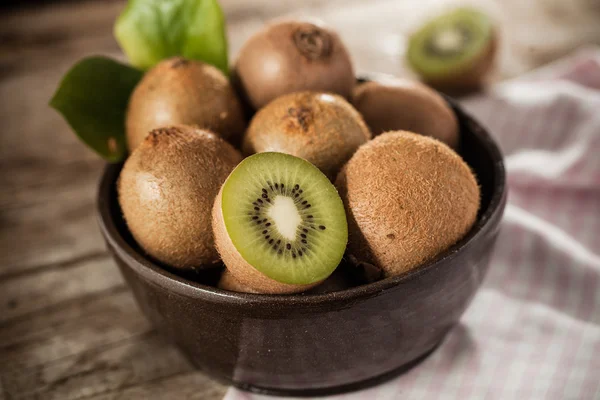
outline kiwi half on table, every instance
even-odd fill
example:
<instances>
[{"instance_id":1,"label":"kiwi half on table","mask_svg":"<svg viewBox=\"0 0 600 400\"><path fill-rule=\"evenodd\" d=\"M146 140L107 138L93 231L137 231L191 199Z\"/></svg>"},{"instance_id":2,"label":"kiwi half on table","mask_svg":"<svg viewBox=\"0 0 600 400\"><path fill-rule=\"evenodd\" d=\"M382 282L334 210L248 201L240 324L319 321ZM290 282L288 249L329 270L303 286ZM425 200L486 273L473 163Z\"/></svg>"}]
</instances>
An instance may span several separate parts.
<instances>
[{"instance_id":1,"label":"kiwi half on table","mask_svg":"<svg viewBox=\"0 0 600 400\"><path fill-rule=\"evenodd\" d=\"M346 247L348 234L346 217L343 204L334 186L320 170L305 160L282 153L266 152L248 157L235 168L223 185L215 201L213 209L213 227L216 246L228 270L241 285L262 293L286 293L301 292L317 285L328 277L340 263Z\"/></svg>"},{"instance_id":2,"label":"kiwi half on table","mask_svg":"<svg viewBox=\"0 0 600 400\"><path fill-rule=\"evenodd\" d=\"M441 90L456 92L462 92L476 89L480 87L486 75L490 70L493 63L497 45L494 26L491 18L482 12L471 8L459 8L441 15L429 21L410 37L407 56L409 64L428 84Z\"/></svg>"}]
</instances>

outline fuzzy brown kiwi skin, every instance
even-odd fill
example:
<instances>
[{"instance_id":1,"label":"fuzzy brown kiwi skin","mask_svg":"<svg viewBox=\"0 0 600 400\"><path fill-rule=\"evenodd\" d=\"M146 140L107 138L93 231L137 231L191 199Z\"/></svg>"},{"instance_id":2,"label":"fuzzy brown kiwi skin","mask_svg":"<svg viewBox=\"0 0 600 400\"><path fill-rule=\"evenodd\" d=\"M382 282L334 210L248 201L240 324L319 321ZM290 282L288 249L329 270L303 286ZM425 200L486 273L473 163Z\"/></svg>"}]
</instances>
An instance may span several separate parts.
<instances>
[{"instance_id":1,"label":"fuzzy brown kiwi skin","mask_svg":"<svg viewBox=\"0 0 600 400\"><path fill-rule=\"evenodd\" d=\"M220 186L229 174L242 159L241 154L228 143L213 133L188 126L175 126L153 130L130 156L124 164L117 184L119 204L128 227L137 243L152 257L174 268L187 269L208 267L219 260L212 235L211 220L211 208Z\"/></svg>"},{"instance_id":2,"label":"fuzzy brown kiwi skin","mask_svg":"<svg viewBox=\"0 0 600 400\"><path fill-rule=\"evenodd\" d=\"M338 268L326 279L321 283L314 287L308 289L305 293L308 294L324 294L344 290L355 286L347 276ZM262 293L242 284L226 269L225 269L222 274L217 286L221 289L235 292L260 294Z\"/></svg>"},{"instance_id":3,"label":"fuzzy brown kiwi skin","mask_svg":"<svg viewBox=\"0 0 600 400\"><path fill-rule=\"evenodd\" d=\"M312 163L333 180L343 165L361 145L371 139L371 134L361 115L343 98L333 94L305 91L281 96L259 110L250 123L243 140L242 150L246 154L250 154L269 151L287 153L304 159Z\"/></svg>"},{"instance_id":4,"label":"fuzzy brown kiwi skin","mask_svg":"<svg viewBox=\"0 0 600 400\"><path fill-rule=\"evenodd\" d=\"M382 134L360 148L345 166L337 178L336 186L346 207L349 228L348 257L382 270L384 276L395 276L406 272L437 256L462 238L470 230L476 219L480 201L480 193L475 176L460 156L444 144L432 138L408 132L397 131Z\"/></svg>"},{"instance_id":5,"label":"fuzzy brown kiwi skin","mask_svg":"<svg viewBox=\"0 0 600 400\"><path fill-rule=\"evenodd\" d=\"M239 253L230 238L224 222L222 210L222 187L215 200L212 210L212 224L215 243L219 254L228 271L237 282L241 285L240 288L247 288L257 293L270 294L279 294L300 293L318 285L321 282L317 282L306 285L294 285L279 282L268 277L256 269L245 260Z\"/></svg>"},{"instance_id":6,"label":"fuzzy brown kiwi skin","mask_svg":"<svg viewBox=\"0 0 600 400\"><path fill-rule=\"evenodd\" d=\"M130 151L136 148L152 129L179 124L191 125L210 130L229 141L234 142L240 138L246 126L246 119L240 102L232 86L225 75L215 67L201 62L180 57L174 57L160 62L156 66L146 73L134 90L129 100L126 119L127 144Z\"/></svg>"},{"instance_id":7,"label":"fuzzy brown kiwi skin","mask_svg":"<svg viewBox=\"0 0 600 400\"><path fill-rule=\"evenodd\" d=\"M303 21L286 20L270 24L252 36L241 49L234 68L242 88L251 105L257 110L281 95L299 91L309 90L335 93L349 99L355 82L355 76L349 53L336 33L326 27Z\"/></svg>"},{"instance_id":8,"label":"fuzzy brown kiwi skin","mask_svg":"<svg viewBox=\"0 0 600 400\"><path fill-rule=\"evenodd\" d=\"M237 280L226 268L222 274L217 286L218 288L234 292L245 293L252 293L256 294L261 293L249 287L244 285Z\"/></svg>"},{"instance_id":9,"label":"fuzzy brown kiwi skin","mask_svg":"<svg viewBox=\"0 0 600 400\"><path fill-rule=\"evenodd\" d=\"M374 136L378 135L384 132L398 130L406 130L435 138L454 148L458 147L459 137L459 127L457 118L451 108L440 95L430 88L418 82L399 78L391 78L383 80L367 82L359 85L354 89L353 104L362 115Z\"/></svg>"},{"instance_id":10,"label":"fuzzy brown kiwi skin","mask_svg":"<svg viewBox=\"0 0 600 400\"><path fill-rule=\"evenodd\" d=\"M480 90L484 87L486 79L489 75L494 66L498 48L498 35L494 32L491 37L489 42L486 47L482 50L480 56L464 69L459 70L455 73L438 78L428 78L424 80L426 84L442 92L454 95L463 95Z\"/></svg>"}]
</instances>

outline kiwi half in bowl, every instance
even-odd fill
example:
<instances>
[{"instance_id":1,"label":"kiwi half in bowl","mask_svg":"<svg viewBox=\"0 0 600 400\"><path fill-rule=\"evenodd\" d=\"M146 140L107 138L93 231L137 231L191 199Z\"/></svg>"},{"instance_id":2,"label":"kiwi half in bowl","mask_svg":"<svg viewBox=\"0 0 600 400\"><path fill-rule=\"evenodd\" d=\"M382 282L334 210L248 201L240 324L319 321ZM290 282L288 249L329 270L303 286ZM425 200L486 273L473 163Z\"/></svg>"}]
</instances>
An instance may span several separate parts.
<instances>
[{"instance_id":1,"label":"kiwi half in bowl","mask_svg":"<svg viewBox=\"0 0 600 400\"><path fill-rule=\"evenodd\" d=\"M342 201L332 183L319 169L305 160L282 153L268 152L254 155L245 159L234 169L221 188L213 208L213 230L217 248L228 270L240 284L261 293L290 293L303 291L322 282L333 272L340 262L346 247L348 234L346 216Z\"/></svg>"},{"instance_id":2,"label":"kiwi half in bowl","mask_svg":"<svg viewBox=\"0 0 600 400\"><path fill-rule=\"evenodd\" d=\"M496 36L493 22L489 16L482 12L471 8L459 8L438 16L429 21L410 37L407 55L410 66L430 85L444 91L459 92L473 90L481 86L484 79L491 68L496 51Z\"/></svg>"}]
</instances>

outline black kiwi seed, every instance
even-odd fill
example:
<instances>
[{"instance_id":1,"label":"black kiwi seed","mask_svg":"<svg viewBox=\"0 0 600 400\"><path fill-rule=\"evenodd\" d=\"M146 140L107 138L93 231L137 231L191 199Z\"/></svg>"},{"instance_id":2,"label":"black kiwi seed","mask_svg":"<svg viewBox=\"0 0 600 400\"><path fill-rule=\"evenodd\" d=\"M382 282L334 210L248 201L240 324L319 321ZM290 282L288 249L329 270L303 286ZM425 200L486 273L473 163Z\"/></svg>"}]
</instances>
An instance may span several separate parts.
<instances>
[{"instance_id":1,"label":"black kiwi seed","mask_svg":"<svg viewBox=\"0 0 600 400\"><path fill-rule=\"evenodd\" d=\"M281 240L277 240L276 244L279 245L281 242Z\"/></svg>"},{"instance_id":2,"label":"black kiwi seed","mask_svg":"<svg viewBox=\"0 0 600 400\"><path fill-rule=\"evenodd\" d=\"M262 188L262 192L266 194L267 192L268 191L264 188Z\"/></svg>"},{"instance_id":3,"label":"black kiwi seed","mask_svg":"<svg viewBox=\"0 0 600 400\"><path fill-rule=\"evenodd\" d=\"M263 193L262 196L264 199L267 199L268 197L266 193Z\"/></svg>"},{"instance_id":4,"label":"black kiwi seed","mask_svg":"<svg viewBox=\"0 0 600 400\"><path fill-rule=\"evenodd\" d=\"M275 183L275 189L279 189L279 187L278 183Z\"/></svg>"},{"instance_id":5,"label":"black kiwi seed","mask_svg":"<svg viewBox=\"0 0 600 400\"><path fill-rule=\"evenodd\" d=\"M263 200L259 198L258 197L257 202L262 204L263 202Z\"/></svg>"},{"instance_id":6,"label":"black kiwi seed","mask_svg":"<svg viewBox=\"0 0 600 400\"><path fill-rule=\"evenodd\" d=\"M303 256L301 255L303 254L301 250L299 250L298 253L299 256Z\"/></svg>"},{"instance_id":7,"label":"black kiwi seed","mask_svg":"<svg viewBox=\"0 0 600 400\"><path fill-rule=\"evenodd\" d=\"M291 245L292 244L288 243L287 242L286 247L289 251L291 249Z\"/></svg>"},{"instance_id":8,"label":"black kiwi seed","mask_svg":"<svg viewBox=\"0 0 600 400\"><path fill-rule=\"evenodd\" d=\"M269 222L264 225L268 227L271 226L271 223Z\"/></svg>"},{"instance_id":9,"label":"black kiwi seed","mask_svg":"<svg viewBox=\"0 0 600 400\"><path fill-rule=\"evenodd\" d=\"M263 229L262 234L265 234L269 231L265 230L264 230Z\"/></svg>"},{"instance_id":10,"label":"black kiwi seed","mask_svg":"<svg viewBox=\"0 0 600 400\"><path fill-rule=\"evenodd\" d=\"M252 216L252 220L255 220L259 218L256 216Z\"/></svg>"},{"instance_id":11,"label":"black kiwi seed","mask_svg":"<svg viewBox=\"0 0 600 400\"><path fill-rule=\"evenodd\" d=\"M307 244L307 240L306 239L302 239L301 242L305 244Z\"/></svg>"},{"instance_id":12,"label":"black kiwi seed","mask_svg":"<svg viewBox=\"0 0 600 400\"><path fill-rule=\"evenodd\" d=\"M320 224L319 229L324 230L327 228L323 225L321 225Z\"/></svg>"},{"instance_id":13,"label":"black kiwi seed","mask_svg":"<svg viewBox=\"0 0 600 400\"><path fill-rule=\"evenodd\" d=\"M307 218L312 219L313 217L313 215L308 215Z\"/></svg>"},{"instance_id":14,"label":"black kiwi seed","mask_svg":"<svg viewBox=\"0 0 600 400\"><path fill-rule=\"evenodd\" d=\"M269 242L269 244L272 244L274 241L274 239L270 239Z\"/></svg>"},{"instance_id":15,"label":"black kiwi seed","mask_svg":"<svg viewBox=\"0 0 600 400\"><path fill-rule=\"evenodd\" d=\"M302 229L304 233L308 233L308 230L305 228Z\"/></svg>"},{"instance_id":16,"label":"black kiwi seed","mask_svg":"<svg viewBox=\"0 0 600 400\"><path fill-rule=\"evenodd\" d=\"M265 239L269 239L270 237L270 235L266 235L265 238Z\"/></svg>"},{"instance_id":17,"label":"black kiwi seed","mask_svg":"<svg viewBox=\"0 0 600 400\"><path fill-rule=\"evenodd\" d=\"M305 200L300 204L304 205L307 204L307 200Z\"/></svg>"},{"instance_id":18,"label":"black kiwi seed","mask_svg":"<svg viewBox=\"0 0 600 400\"><path fill-rule=\"evenodd\" d=\"M299 185L297 183L294 187L294 190L298 190L299 189Z\"/></svg>"},{"instance_id":19,"label":"black kiwi seed","mask_svg":"<svg viewBox=\"0 0 600 400\"><path fill-rule=\"evenodd\" d=\"M299 235L303 238L306 238L307 236L307 235L303 233L304 234Z\"/></svg>"},{"instance_id":20,"label":"black kiwi seed","mask_svg":"<svg viewBox=\"0 0 600 400\"><path fill-rule=\"evenodd\" d=\"M259 211L260 210L259 207L254 207L254 210Z\"/></svg>"}]
</instances>

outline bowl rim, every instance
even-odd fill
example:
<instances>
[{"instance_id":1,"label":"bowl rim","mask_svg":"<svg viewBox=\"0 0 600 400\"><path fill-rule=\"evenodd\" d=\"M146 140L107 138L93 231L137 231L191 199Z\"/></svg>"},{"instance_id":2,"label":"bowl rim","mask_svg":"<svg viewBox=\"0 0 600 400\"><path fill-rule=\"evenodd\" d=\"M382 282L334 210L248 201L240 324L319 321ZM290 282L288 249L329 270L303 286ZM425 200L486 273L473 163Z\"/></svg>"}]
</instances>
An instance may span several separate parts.
<instances>
[{"instance_id":1,"label":"bowl rim","mask_svg":"<svg viewBox=\"0 0 600 400\"><path fill-rule=\"evenodd\" d=\"M502 210L506 200L506 174L502 152L494 140L485 129L453 100L445 97L461 121L466 120L472 128L471 132L485 149L494 166L493 173L495 184L488 206L465 237L437 257L403 274L339 291L321 294L291 294L285 295L242 293L228 291L189 280L165 269L129 245L122 235L111 216L111 196L123 164L108 164L102 175L97 195L98 222L105 239L127 266L146 279L161 287L164 287L182 296L223 304L251 306L260 304L306 306L328 303L346 303L376 296L398 288L401 284L435 270L442 264L450 261L488 231L495 216Z\"/></svg>"}]
</instances>

